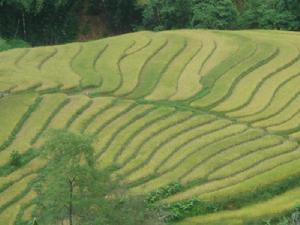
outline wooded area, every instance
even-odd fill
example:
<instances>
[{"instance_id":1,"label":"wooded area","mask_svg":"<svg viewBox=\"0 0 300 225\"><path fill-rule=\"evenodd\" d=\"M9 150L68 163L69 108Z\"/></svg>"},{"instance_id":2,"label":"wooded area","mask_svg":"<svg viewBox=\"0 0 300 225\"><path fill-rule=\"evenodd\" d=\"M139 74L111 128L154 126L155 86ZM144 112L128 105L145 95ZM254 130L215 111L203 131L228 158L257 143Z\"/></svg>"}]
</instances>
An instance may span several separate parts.
<instances>
[{"instance_id":1,"label":"wooded area","mask_svg":"<svg viewBox=\"0 0 300 225\"><path fill-rule=\"evenodd\" d=\"M149 0L145 1L131 0L56 0L49 1L43 0L0 0L0 37L7 39L22 39L34 45L61 43L69 42L75 40L81 35L87 35L94 29L90 22L96 18L104 24L107 29L103 32L99 32L99 37L134 31L147 29L156 31L168 29L191 28L230 29L269 29L300 30L300 0L270 0L266 1L252 0ZM101 26L94 22L94 27Z\"/></svg>"}]
</instances>

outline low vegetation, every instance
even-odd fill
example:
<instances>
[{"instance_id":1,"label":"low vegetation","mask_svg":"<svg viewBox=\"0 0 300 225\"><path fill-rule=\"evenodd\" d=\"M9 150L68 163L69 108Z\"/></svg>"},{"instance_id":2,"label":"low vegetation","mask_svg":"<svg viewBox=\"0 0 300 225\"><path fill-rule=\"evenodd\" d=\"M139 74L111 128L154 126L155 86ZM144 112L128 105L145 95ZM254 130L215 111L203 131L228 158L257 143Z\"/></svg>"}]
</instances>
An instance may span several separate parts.
<instances>
[{"instance_id":1,"label":"low vegetation","mask_svg":"<svg viewBox=\"0 0 300 225\"><path fill-rule=\"evenodd\" d=\"M15 48L22 48L29 47L30 45L24 41L20 40L13 40L15 39L7 40L9 41L0 38L0 52L3 51L4 51Z\"/></svg>"}]
</instances>

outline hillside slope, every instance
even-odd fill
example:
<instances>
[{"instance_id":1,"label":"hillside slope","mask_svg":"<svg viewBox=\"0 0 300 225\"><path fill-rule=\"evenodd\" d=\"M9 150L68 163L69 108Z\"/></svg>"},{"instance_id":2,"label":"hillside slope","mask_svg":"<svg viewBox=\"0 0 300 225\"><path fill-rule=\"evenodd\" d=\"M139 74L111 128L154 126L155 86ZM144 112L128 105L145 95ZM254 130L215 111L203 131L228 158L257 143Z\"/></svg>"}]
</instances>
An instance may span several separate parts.
<instances>
[{"instance_id":1,"label":"hillside slope","mask_svg":"<svg viewBox=\"0 0 300 225\"><path fill-rule=\"evenodd\" d=\"M200 31L182 30L155 33L149 32L140 32L84 43L74 43L65 45L11 50L0 54L0 224L14 225L17 219L30 216L31 202L35 195L31 185L37 171L46 163L37 156L18 170L3 172L8 165L11 152L16 150L25 155L29 155L32 148L42 145L44 132L52 128L64 128L95 136L94 143L100 168L113 164L121 167L116 173L130 188L131 194L148 193L178 180L185 188L161 201L171 203L193 199L200 199L209 202L229 202L235 199L245 199L241 209L229 209L211 214L180 221L179 224L244 224L248 221L270 217L287 212L300 203L299 191L294 184L275 196L270 196L259 202L251 201L251 197L300 177L300 34L295 32L265 31Z\"/></svg>"}]
</instances>

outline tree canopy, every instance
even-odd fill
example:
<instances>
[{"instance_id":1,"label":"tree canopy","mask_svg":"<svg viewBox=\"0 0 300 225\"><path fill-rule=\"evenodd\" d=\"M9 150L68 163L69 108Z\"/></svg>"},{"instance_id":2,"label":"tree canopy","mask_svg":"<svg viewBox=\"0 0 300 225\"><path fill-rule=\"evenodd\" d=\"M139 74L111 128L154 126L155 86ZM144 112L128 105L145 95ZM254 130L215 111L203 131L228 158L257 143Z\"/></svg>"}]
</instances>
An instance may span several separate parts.
<instances>
[{"instance_id":1,"label":"tree canopy","mask_svg":"<svg viewBox=\"0 0 300 225\"><path fill-rule=\"evenodd\" d=\"M300 30L300 0L271 0L267 1L251 0L144 0L142 5L140 0L55 0L48 1L44 0L0 0L0 37L7 39L23 39L33 45L62 43L73 41L83 32L80 28L85 27L84 32L93 32L89 24L89 20L95 20L99 25L104 23L108 30L108 35L117 34L139 30L160 30L190 28L231 29L265 29Z\"/></svg>"},{"instance_id":2,"label":"tree canopy","mask_svg":"<svg viewBox=\"0 0 300 225\"><path fill-rule=\"evenodd\" d=\"M206 0L202 1L198 1L193 7L192 28L200 28L221 29L234 29L236 26L238 14L236 7L231 0L221 0L215 1Z\"/></svg>"},{"instance_id":3,"label":"tree canopy","mask_svg":"<svg viewBox=\"0 0 300 225\"><path fill-rule=\"evenodd\" d=\"M119 224L126 225L138 225L142 224L149 225L163 225L164 223L160 216L160 212L155 209L148 208L143 197L138 196L134 197L127 196L126 189L116 180L110 179L114 168L107 168L100 171L96 169L96 163L94 151L91 138L63 130L53 130L48 136L47 140L41 148L41 156L45 158L48 162L46 166L40 173L36 183L35 188L38 194L34 216L39 225L63 224L74 225L115 225Z\"/></svg>"},{"instance_id":4,"label":"tree canopy","mask_svg":"<svg viewBox=\"0 0 300 225\"><path fill-rule=\"evenodd\" d=\"M69 0L53 0L49 1L45 0L1 0L0 3L0 5L10 5L14 7L18 8L27 12L28 13L39 13L45 7L50 4L57 8L64 6L71 1Z\"/></svg>"}]
</instances>

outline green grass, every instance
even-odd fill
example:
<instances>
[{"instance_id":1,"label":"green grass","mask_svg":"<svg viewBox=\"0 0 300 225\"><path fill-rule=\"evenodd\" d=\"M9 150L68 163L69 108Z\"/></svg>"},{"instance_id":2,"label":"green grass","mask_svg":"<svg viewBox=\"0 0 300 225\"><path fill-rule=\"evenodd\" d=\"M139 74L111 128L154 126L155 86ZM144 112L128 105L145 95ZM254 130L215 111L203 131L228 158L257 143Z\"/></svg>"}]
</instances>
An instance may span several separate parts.
<instances>
[{"instance_id":1,"label":"green grass","mask_svg":"<svg viewBox=\"0 0 300 225\"><path fill-rule=\"evenodd\" d=\"M160 155L164 158L160 159L161 163L154 168L157 174L157 176L152 180L137 187L132 189L133 192L137 192L152 191L162 185L166 185L174 180L178 180L193 164L185 163L185 160L201 151L201 149L225 138L234 137L245 129L245 126L232 126L229 121L224 121L215 121L214 123L208 124L203 128L203 133L199 132L200 129L196 130L192 136L183 140L177 139L170 143L171 147L173 143L173 147L166 153L162 152L156 155Z\"/></svg>"},{"instance_id":2,"label":"green grass","mask_svg":"<svg viewBox=\"0 0 300 225\"><path fill-rule=\"evenodd\" d=\"M139 148L140 145L147 139L151 138L153 134L157 131L161 129L161 125L165 126L164 125L165 122L168 123L168 119L175 113L173 108L161 108L156 111L150 116L152 116L148 123L143 124L145 125L141 128L137 134L137 132L131 133L133 134L131 138L129 138L127 143L125 143L125 151L121 151L121 153L118 157L116 161L119 164L126 165L131 158L133 156L139 151L144 150Z\"/></svg>"},{"instance_id":3,"label":"green grass","mask_svg":"<svg viewBox=\"0 0 300 225\"><path fill-rule=\"evenodd\" d=\"M226 177L232 176L235 174L240 173L255 166L256 165L266 162L268 160L296 150L297 146L296 142L287 141L277 146L273 146L267 147L263 146L262 150L260 147L259 151L249 152L241 157L239 157L232 162L231 161L228 163L224 164L220 167L209 174L209 179L218 179Z\"/></svg>"},{"instance_id":4,"label":"green grass","mask_svg":"<svg viewBox=\"0 0 300 225\"><path fill-rule=\"evenodd\" d=\"M35 158L35 159L31 161L27 164L23 166L21 170L16 170L8 175L5 176L0 178L0 189L1 189L11 183L15 183L16 181L21 179L25 176L29 174L34 173L40 169L41 168L42 168L45 163L45 161L39 158Z\"/></svg>"},{"instance_id":5,"label":"green grass","mask_svg":"<svg viewBox=\"0 0 300 225\"><path fill-rule=\"evenodd\" d=\"M120 113L120 111L126 111L126 110L129 106L133 104L134 103L129 101L125 101L118 104L118 103L113 104L112 107L109 108L105 111L99 115L96 116L91 124L87 127L86 132L87 133L94 135L97 135L99 131L98 129L103 129L102 126L106 124L106 122L111 120L115 116L122 116L118 113Z\"/></svg>"},{"instance_id":6,"label":"green grass","mask_svg":"<svg viewBox=\"0 0 300 225\"><path fill-rule=\"evenodd\" d=\"M157 117L161 115L161 114L157 112L155 107L152 106L148 108L150 109L145 110L141 115L129 124L117 134L117 137L113 139L107 147L106 152L114 154L114 163L115 163L125 150L131 139L132 140L135 136L135 135L139 133L148 126L152 123L157 120Z\"/></svg>"},{"instance_id":7,"label":"green grass","mask_svg":"<svg viewBox=\"0 0 300 225\"><path fill-rule=\"evenodd\" d=\"M154 149L154 152L149 152L151 153L147 160L144 164L143 168L135 171L132 175L127 178L129 180L133 180L138 179L155 172L155 168L162 164L164 160L168 155L173 153L170 151L178 151L183 150L186 145L190 144L193 140L197 139L203 135L203 134L208 133L212 130L219 129L224 126L224 121L212 122L212 118L205 118L205 120L200 120L202 119L196 118L198 119L197 123L187 124L186 123L182 130L180 126L174 128L174 135L169 137L169 135L172 135L172 132L168 132L168 136L163 140L168 140L159 145L157 149ZM144 156L146 154L141 153L141 156ZM154 140L154 144L158 142ZM151 143L148 144L151 146Z\"/></svg>"},{"instance_id":8,"label":"green grass","mask_svg":"<svg viewBox=\"0 0 300 225\"><path fill-rule=\"evenodd\" d=\"M60 48L56 47L57 49L57 53L55 57L49 58L47 62L46 61L42 68L43 73L39 75L42 76L45 80L45 77L51 80L60 85L62 85L62 89L69 89L77 87L80 83L80 76L74 71L72 67L72 63L73 59L79 50L80 48L78 44L74 45L66 45Z\"/></svg>"},{"instance_id":9,"label":"green grass","mask_svg":"<svg viewBox=\"0 0 300 225\"><path fill-rule=\"evenodd\" d=\"M244 224L248 221L252 219L256 220L259 218L263 219L268 218L275 216L279 213L286 212L295 207L299 205L300 201L299 195L300 189L296 188L274 198L270 200L252 205L238 210L226 211L218 213L201 216L188 219L177 224L184 225L215 225L228 224L232 221L238 221L237 225L238 224Z\"/></svg>"},{"instance_id":10,"label":"green grass","mask_svg":"<svg viewBox=\"0 0 300 225\"><path fill-rule=\"evenodd\" d=\"M56 48L51 47L45 48L36 48L32 49L18 61L18 79L22 79L26 78L25 83L21 85L15 89L13 90L25 90L29 88L31 84L38 84L42 85L37 88L41 90L49 88L54 88L58 87L58 86L57 82L49 81L47 78L46 81L42 75L41 77L41 71L43 71L43 66L47 65L46 64L51 58L54 54L58 53Z\"/></svg>"},{"instance_id":11,"label":"green grass","mask_svg":"<svg viewBox=\"0 0 300 225\"><path fill-rule=\"evenodd\" d=\"M198 92L207 88L206 82L201 81L209 77L210 73L214 73L214 76L216 76L216 65L222 64L223 61L237 50L240 43L227 38L226 35L221 38L213 32L204 33L203 37L193 32L188 35L198 36L201 41L203 47L198 53L190 62L183 73L178 82L177 88L177 92L173 95L171 99L176 100L181 100L186 99L192 97L198 93ZM226 63L227 67L230 63Z\"/></svg>"},{"instance_id":12,"label":"green grass","mask_svg":"<svg viewBox=\"0 0 300 225\"><path fill-rule=\"evenodd\" d=\"M0 224L15 225L16 220L20 220L24 212L29 219L31 210L26 210L32 198L31 186L34 176L47 162L40 158L38 148L44 142L44 135L50 128L63 128L92 136L99 169L113 164L117 169L113 175L114 179L119 179L128 186L130 194L146 194L175 182L180 182L182 189L163 196L157 203L175 203L192 211L181 214L182 224L245 224L267 217L277 217L294 208L292 202L296 202L298 183L290 181L291 177L300 177L300 146L300 71L300 36L290 32L253 30L249 31L174 30L161 32L144 31L83 43L9 50L0 52L0 171ZM24 155L24 164L19 169L9 166L10 155L15 149ZM216 206L215 210L193 211L188 204L192 204L194 198ZM280 191L271 191L279 187ZM218 208L220 201L224 205ZM192 215L196 218L185 218ZM32 150L37 154L31 155Z\"/></svg>"},{"instance_id":13,"label":"green grass","mask_svg":"<svg viewBox=\"0 0 300 225\"><path fill-rule=\"evenodd\" d=\"M224 74L216 81L209 94L199 100L194 101L191 106L198 107L207 107L211 105L215 104L224 98L229 91L235 80L242 76L247 74L250 70L249 68L253 67L254 69L256 63L260 61L263 54L265 54L265 48L261 43L261 46L256 46L256 43L248 40L246 40L244 44L242 49L238 55L240 57L245 57L246 54L246 59L242 61L236 66L232 68Z\"/></svg>"},{"instance_id":14,"label":"green grass","mask_svg":"<svg viewBox=\"0 0 300 225\"><path fill-rule=\"evenodd\" d=\"M120 117L115 120L106 127L104 128L102 133L99 138L98 142L96 143L97 149L97 153L99 150L99 160L104 163L109 165L113 164L114 160L116 156L116 152L114 152L118 149L110 150L108 152L108 149L114 141L117 135L119 134L131 124L133 123L140 118L144 116L147 111L153 107L149 105L142 105L140 106L136 106L130 111L124 114Z\"/></svg>"},{"instance_id":15,"label":"green grass","mask_svg":"<svg viewBox=\"0 0 300 225\"><path fill-rule=\"evenodd\" d=\"M176 93L177 86L178 82L178 80L181 75L186 69L190 62L200 50L202 47L201 45L200 47L195 49L194 44L199 41L199 40L195 38L195 39L189 41L185 40L185 42L186 42L181 54L178 55L162 75L160 82L157 85L152 93L145 98L151 100L156 100L167 99Z\"/></svg>"},{"instance_id":16,"label":"green grass","mask_svg":"<svg viewBox=\"0 0 300 225\"><path fill-rule=\"evenodd\" d=\"M1 123L0 130L0 143L2 144L9 136L10 135L17 124L17 123L25 113L29 107L34 102L35 96L34 94L27 94L23 95L16 95L10 96L0 99L0 125Z\"/></svg>"},{"instance_id":17,"label":"green grass","mask_svg":"<svg viewBox=\"0 0 300 225\"><path fill-rule=\"evenodd\" d=\"M257 89L257 91L248 102L247 105L240 110L234 112L229 115L234 117L241 116L245 116L253 114L261 110L266 106L273 96L277 88L284 82L294 76L297 72L296 68L300 66L300 57L299 52L298 54L290 63L286 65L288 67L287 68L275 73L270 77L263 83ZM294 66L289 66L289 65L293 65Z\"/></svg>"},{"instance_id":18,"label":"green grass","mask_svg":"<svg viewBox=\"0 0 300 225\"><path fill-rule=\"evenodd\" d=\"M166 39L165 35L158 34L153 37L149 34L146 33L144 36L151 38L149 43L144 48L130 54L125 55L123 59L120 62L120 69L123 75L123 82L121 87L114 92L118 96L123 96L132 92L139 82L139 78L144 70L144 68L148 62L152 57L154 55L165 45Z\"/></svg>"},{"instance_id":19,"label":"green grass","mask_svg":"<svg viewBox=\"0 0 300 225\"><path fill-rule=\"evenodd\" d=\"M26 152L31 146L31 142L40 131L46 121L47 123L47 119L51 114L52 110L63 101L64 101L66 96L61 94L57 94L55 95L51 95L45 96L40 104L35 111L31 113L30 117L24 123L12 144L7 148L0 152L1 157L0 161L0 165L3 165L9 161L10 154L13 150L18 151L22 153Z\"/></svg>"},{"instance_id":20,"label":"green grass","mask_svg":"<svg viewBox=\"0 0 300 225\"><path fill-rule=\"evenodd\" d=\"M289 136L293 139L294 140L295 140L299 142L300 138L300 131L296 132L295 132Z\"/></svg>"},{"instance_id":21,"label":"green grass","mask_svg":"<svg viewBox=\"0 0 300 225\"><path fill-rule=\"evenodd\" d=\"M135 148L135 152L131 158L127 163L120 171L123 175L128 175L128 172L134 173L125 179L129 180L139 178L135 176L141 172L142 174L144 169L136 169L143 166L149 160L158 153L162 153L162 148L164 153L166 153L173 148L170 148L167 144L175 139L180 140L180 134L182 134L188 130L192 131L194 129L201 126L202 124L210 122L214 118L208 117L204 117L197 120L193 119L189 119L191 116L185 113L181 113L179 114L175 114L166 119L162 122L160 127L154 126L152 125L153 129L148 129L143 132L144 133L135 139L143 138L142 142ZM147 169L143 172L151 172ZM190 126L193 124L194 128ZM160 163L157 160L156 163ZM180 121L183 120L183 123ZM185 119L188 118L188 120Z\"/></svg>"},{"instance_id":22,"label":"green grass","mask_svg":"<svg viewBox=\"0 0 300 225\"><path fill-rule=\"evenodd\" d=\"M180 168L181 164L185 171L181 177L183 182L186 183L191 181L194 179L200 178L205 176L206 171L198 168L211 160L219 154L228 149L234 148L236 146L240 145L241 143L251 141L257 138L261 133L245 129L245 126L241 125L233 125L233 126L226 128L227 132L234 135L224 138L218 141L208 144L197 149L198 151L193 152L181 161Z\"/></svg>"},{"instance_id":23,"label":"green grass","mask_svg":"<svg viewBox=\"0 0 300 225\"><path fill-rule=\"evenodd\" d=\"M255 70L248 76L244 77L234 89L231 96L213 109L219 111L232 111L241 108L246 101L251 97L251 95L257 91L256 89L261 85L261 83L270 78L278 72L284 69L286 64L290 63L298 55L298 51L292 45L288 45L285 41L281 39L277 40L268 38L268 43L272 44L273 48L277 50L278 48L278 54L271 60L266 64L260 67Z\"/></svg>"},{"instance_id":24,"label":"green grass","mask_svg":"<svg viewBox=\"0 0 300 225\"><path fill-rule=\"evenodd\" d=\"M271 147L275 147L280 144L281 140L277 137L271 136L266 136L261 138L255 139L257 135L256 131L254 135L249 132L247 135L247 140L243 139L243 134L237 137L233 137L238 140L231 140L231 145L226 147L226 142L221 144L222 146L222 150L216 149L218 150L209 150L208 156L204 153L200 159L198 159L201 163L198 164L196 168L195 168L184 177L183 182L187 182L200 177L205 177L209 175L216 169L224 164L234 160L240 157L245 154L252 152L258 149L265 149Z\"/></svg>"},{"instance_id":25,"label":"green grass","mask_svg":"<svg viewBox=\"0 0 300 225\"><path fill-rule=\"evenodd\" d=\"M254 126L262 126L260 127L267 126L264 124L269 122L268 121L272 123L277 122L275 121L277 120L273 121L272 117L278 114L287 108L290 104L294 104L293 102L298 100L298 95L299 91L298 91L297 87L300 83L300 78L299 76L295 76L294 78L285 83L275 92L274 96L269 104L261 111L256 114L243 118L244 121L250 121L252 122Z\"/></svg>"},{"instance_id":26,"label":"green grass","mask_svg":"<svg viewBox=\"0 0 300 225\"><path fill-rule=\"evenodd\" d=\"M51 129L62 129L66 127L68 122L68 119L74 115L75 114L76 114L79 109L84 106L88 103L90 99L86 96L80 95L76 96L72 96L69 98L68 99L68 103L57 113L53 119L49 124L48 128Z\"/></svg>"},{"instance_id":27,"label":"green grass","mask_svg":"<svg viewBox=\"0 0 300 225\"><path fill-rule=\"evenodd\" d=\"M102 113L108 107L112 106L113 99L112 98L108 98L96 97L98 98L94 98L91 106L86 110L71 124L70 129L71 130L74 132L79 132L83 133L87 128L93 121L96 117Z\"/></svg>"},{"instance_id":28,"label":"green grass","mask_svg":"<svg viewBox=\"0 0 300 225\"><path fill-rule=\"evenodd\" d=\"M97 61L96 66L97 70L100 70L100 75L102 79L100 90L101 93L109 93L115 91L119 88L121 87L123 81L122 80L122 75L120 69L119 64L125 53L135 42L134 41L127 38L123 38L123 39L116 40L111 43L110 44L107 49L103 54L101 58Z\"/></svg>"},{"instance_id":29,"label":"green grass","mask_svg":"<svg viewBox=\"0 0 300 225\"><path fill-rule=\"evenodd\" d=\"M137 98L144 97L151 93L154 89L161 78L162 74L166 71L170 63L175 60L177 56L181 53L185 45L184 38L179 36L173 35L165 35L166 40L164 45L153 55L150 58L148 62L144 67L141 73L138 81L138 85L127 97L133 98Z\"/></svg>"},{"instance_id":30,"label":"green grass","mask_svg":"<svg viewBox=\"0 0 300 225\"><path fill-rule=\"evenodd\" d=\"M294 151L294 152L278 157L269 160L256 166L242 172L234 175L230 177L225 177L224 179L214 180L201 184L169 198L167 201L171 201L172 202L180 200L187 199L193 197L197 197L201 199L208 200L216 200L221 201L227 199L227 200L246 193L249 192L254 191L258 184L260 188L269 186L273 183L279 182L285 180L294 175L299 175L299 169L295 168L291 170L299 161L299 151Z\"/></svg>"},{"instance_id":31,"label":"green grass","mask_svg":"<svg viewBox=\"0 0 300 225\"><path fill-rule=\"evenodd\" d=\"M15 224L18 213L22 205L30 201L35 198L35 194L34 192L30 192L23 198L16 203L11 205L10 207L3 211L0 215L0 222L3 224L9 225L13 225Z\"/></svg>"},{"instance_id":32,"label":"green grass","mask_svg":"<svg viewBox=\"0 0 300 225\"><path fill-rule=\"evenodd\" d=\"M266 93L259 91L260 95L255 95L254 98L256 99L260 98L261 100L259 104L257 101L253 101L247 106L248 110L247 114L243 109L243 116L239 116L239 120L242 121L248 121L252 119L251 116L255 115L256 113L258 114L268 107L271 104L275 97L278 90L280 90L285 84L294 79L300 74L296 73L293 73L293 71L285 71L285 73L279 73L279 77L273 77L273 79L271 79L263 86L266 86L262 88ZM268 82L270 85L270 87L268 87ZM256 104L254 103L257 102Z\"/></svg>"},{"instance_id":33,"label":"green grass","mask_svg":"<svg viewBox=\"0 0 300 225\"><path fill-rule=\"evenodd\" d=\"M30 182L31 181L37 176L35 175L30 175L12 185L9 189L6 190L1 193L1 198L0 202L1 206L3 206L10 202L10 201L16 197L23 191L27 188L27 186Z\"/></svg>"},{"instance_id":34,"label":"green grass","mask_svg":"<svg viewBox=\"0 0 300 225\"><path fill-rule=\"evenodd\" d=\"M109 45L96 42L88 42L90 43L83 44L80 49L78 53L75 57L72 63L75 72L81 76L81 86L84 87L96 87L100 85L102 80L101 79L100 72L97 70L96 65L97 62L102 56L107 49Z\"/></svg>"}]
</instances>

